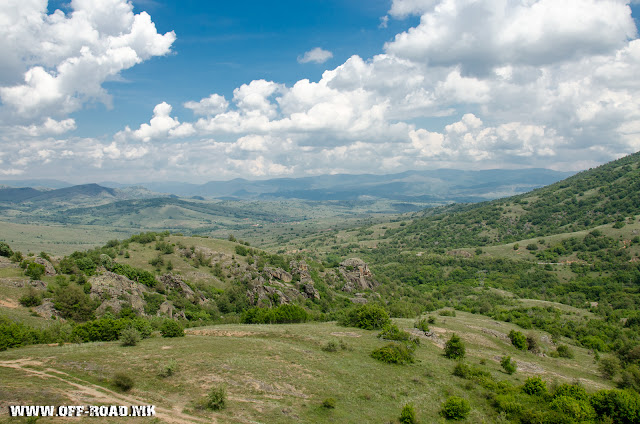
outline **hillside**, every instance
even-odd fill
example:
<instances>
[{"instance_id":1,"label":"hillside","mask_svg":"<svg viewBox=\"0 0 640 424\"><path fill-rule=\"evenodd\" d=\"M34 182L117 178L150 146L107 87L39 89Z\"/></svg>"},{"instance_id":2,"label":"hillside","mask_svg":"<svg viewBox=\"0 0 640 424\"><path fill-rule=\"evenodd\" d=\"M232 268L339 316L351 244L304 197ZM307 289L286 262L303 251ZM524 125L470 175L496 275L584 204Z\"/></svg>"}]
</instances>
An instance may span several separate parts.
<instances>
[{"instance_id":1,"label":"hillside","mask_svg":"<svg viewBox=\"0 0 640 424\"><path fill-rule=\"evenodd\" d=\"M579 173L567 179L527 193L511 197L473 205L456 205L424 211L422 217L418 216L406 225L386 232L381 238L408 248L424 249L429 248L450 248L495 245L531 238L582 230L617 221L622 222L640 213L640 152L592 169Z\"/></svg>"},{"instance_id":2,"label":"hillside","mask_svg":"<svg viewBox=\"0 0 640 424\"><path fill-rule=\"evenodd\" d=\"M27 376L38 375L45 381L45 396L71 403L64 389L73 381L83 402L133 402L134 398L158 402L159 420L169 422L172 411L180 411L173 422L188 423L214 419L220 422L336 422L397 420L401 410L411 403L424 423L444 419L445 401L462 397L470 407L462 422L586 422L639 422L640 416L640 210L637 203L639 176L638 155L633 155L526 194L476 205L458 205L410 213L346 228L337 225L324 229L310 214L304 232L300 223L278 222L279 213L261 215L263 226L243 230L252 243L238 239L239 233L220 239L163 232L143 233L68 255L14 253L9 245L0 244L0 348L0 373L15 382L10 393L0 393L0 405L37 403L43 398L30 387ZM169 214L219 212L245 220L257 211L233 209L239 204L167 198L127 201L67 210L68 217L92 216L111 226L122 216L155 217L159 223ZM465 360L458 363L445 356L455 333L466 348ZM120 387L116 375L122 368L124 356L135 387L128 392ZM122 346L128 333L139 334L134 346ZM219 410L216 402L226 390L226 407ZM180 337L168 338L172 327Z\"/></svg>"}]
</instances>

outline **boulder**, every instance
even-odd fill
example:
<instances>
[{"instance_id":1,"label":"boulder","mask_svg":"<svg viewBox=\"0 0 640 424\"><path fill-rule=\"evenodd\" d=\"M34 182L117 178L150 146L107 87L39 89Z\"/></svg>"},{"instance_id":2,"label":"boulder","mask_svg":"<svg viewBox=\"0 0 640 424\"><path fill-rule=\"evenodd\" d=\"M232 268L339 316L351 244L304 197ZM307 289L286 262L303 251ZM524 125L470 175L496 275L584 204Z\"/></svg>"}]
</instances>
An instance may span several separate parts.
<instances>
[{"instance_id":1,"label":"boulder","mask_svg":"<svg viewBox=\"0 0 640 424\"><path fill-rule=\"evenodd\" d=\"M350 258L340 263L339 270L340 274L344 277L347 282L342 289L343 291L350 292L355 289L360 290L374 289L377 285L367 264L359 258Z\"/></svg>"},{"instance_id":2,"label":"boulder","mask_svg":"<svg viewBox=\"0 0 640 424\"><path fill-rule=\"evenodd\" d=\"M292 281L292 275L288 272L280 268L271 268L265 267L264 270L266 272L273 278L280 280L286 283L288 283Z\"/></svg>"},{"instance_id":3,"label":"boulder","mask_svg":"<svg viewBox=\"0 0 640 424\"><path fill-rule=\"evenodd\" d=\"M56 310L53 303L50 299L43 299L42 304L34 308L34 311L39 315L44 318L49 319L55 318L62 319L59 311Z\"/></svg>"},{"instance_id":4,"label":"boulder","mask_svg":"<svg viewBox=\"0 0 640 424\"><path fill-rule=\"evenodd\" d=\"M48 276L54 276L56 275L56 271L53 265L49 261L45 259L40 257L36 257L33 262L43 265L45 268L45 275Z\"/></svg>"},{"instance_id":5,"label":"boulder","mask_svg":"<svg viewBox=\"0 0 640 424\"><path fill-rule=\"evenodd\" d=\"M185 283L179 275L171 274L166 274L159 277L158 280L162 283L170 290L175 290L179 292L186 298L192 301L197 297L195 292Z\"/></svg>"},{"instance_id":6,"label":"boulder","mask_svg":"<svg viewBox=\"0 0 640 424\"><path fill-rule=\"evenodd\" d=\"M318 291L314 286L313 283L307 283L302 286L302 292L307 298L311 299L315 298L316 299L320 299L320 295Z\"/></svg>"},{"instance_id":7,"label":"boulder","mask_svg":"<svg viewBox=\"0 0 640 424\"><path fill-rule=\"evenodd\" d=\"M124 302L130 304L133 310L144 316L144 293L149 290L143 285L135 282L123 276L105 270L101 275L92 276L88 281L91 285L91 289L90 296L95 299L106 301L107 305L103 308L99 306L99 311L111 306L115 313L119 312L121 303ZM111 300L117 300L117 306L115 302Z\"/></svg>"}]
</instances>

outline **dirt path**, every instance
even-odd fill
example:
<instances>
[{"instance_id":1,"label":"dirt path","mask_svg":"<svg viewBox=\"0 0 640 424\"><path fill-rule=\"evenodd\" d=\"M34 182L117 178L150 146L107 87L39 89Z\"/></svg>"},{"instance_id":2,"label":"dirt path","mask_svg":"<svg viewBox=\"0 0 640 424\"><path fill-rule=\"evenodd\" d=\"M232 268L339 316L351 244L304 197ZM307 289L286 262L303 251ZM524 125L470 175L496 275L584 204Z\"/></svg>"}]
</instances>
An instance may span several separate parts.
<instances>
[{"instance_id":1,"label":"dirt path","mask_svg":"<svg viewBox=\"0 0 640 424\"><path fill-rule=\"evenodd\" d=\"M62 381L75 388L75 390L65 393L77 404L97 404L101 403L115 405L147 405L150 403L144 399L134 396L115 392L108 389L82 380L72 376L62 371L50 368L46 368L44 363L28 358L22 358L20 359L5 361L0 361L0 367L4 367L9 368L23 372L31 376L46 379L53 379ZM182 412L178 406L171 409L156 406L155 411L155 416L163 422L173 424L216 423L217 421L213 416L210 420L189 415ZM44 369L38 370L30 367L45 367Z\"/></svg>"}]
</instances>

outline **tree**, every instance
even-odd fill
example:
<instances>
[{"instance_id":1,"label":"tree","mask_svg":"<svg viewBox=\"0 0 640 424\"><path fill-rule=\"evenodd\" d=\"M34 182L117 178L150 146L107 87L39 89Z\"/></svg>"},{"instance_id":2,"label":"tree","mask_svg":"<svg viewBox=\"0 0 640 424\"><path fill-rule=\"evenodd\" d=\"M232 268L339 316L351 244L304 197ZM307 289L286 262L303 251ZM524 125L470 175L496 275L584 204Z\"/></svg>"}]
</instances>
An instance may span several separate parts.
<instances>
[{"instance_id":1,"label":"tree","mask_svg":"<svg viewBox=\"0 0 640 424\"><path fill-rule=\"evenodd\" d=\"M466 351L465 347L462 341L459 336L454 333L451 337L446 343L445 347L444 356L450 359L461 359L465 357Z\"/></svg>"}]
</instances>

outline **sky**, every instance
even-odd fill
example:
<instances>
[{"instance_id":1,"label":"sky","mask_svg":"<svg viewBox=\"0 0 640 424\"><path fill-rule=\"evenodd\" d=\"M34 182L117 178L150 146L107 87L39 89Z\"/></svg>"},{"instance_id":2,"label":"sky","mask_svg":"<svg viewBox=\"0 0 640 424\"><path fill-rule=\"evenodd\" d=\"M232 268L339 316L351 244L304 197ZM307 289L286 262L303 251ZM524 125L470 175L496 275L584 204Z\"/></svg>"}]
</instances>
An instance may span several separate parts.
<instances>
[{"instance_id":1,"label":"sky","mask_svg":"<svg viewBox=\"0 0 640 424\"><path fill-rule=\"evenodd\" d=\"M157 181L201 182L238 178L258 179L344 173L382 174L425 169L547 168L571 172L586 169L640 150L640 41L638 37L639 0L304 0L214 2L210 1L114 0L3 0L0 6L0 158L0 179L53 178L75 183L106 181L129 183Z\"/></svg>"}]
</instances>

